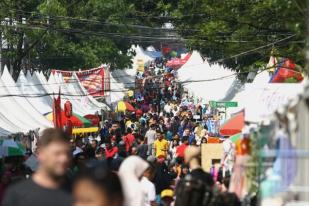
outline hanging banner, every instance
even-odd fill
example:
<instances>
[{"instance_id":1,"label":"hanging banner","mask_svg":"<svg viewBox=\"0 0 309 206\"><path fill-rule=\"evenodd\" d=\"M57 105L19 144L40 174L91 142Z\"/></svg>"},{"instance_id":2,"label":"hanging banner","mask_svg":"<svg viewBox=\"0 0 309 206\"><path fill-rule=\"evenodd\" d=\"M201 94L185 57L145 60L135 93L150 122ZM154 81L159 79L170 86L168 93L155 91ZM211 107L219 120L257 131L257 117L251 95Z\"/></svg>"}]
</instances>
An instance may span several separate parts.
<instances>
[{"instance_id":1,"label":"hanging banner","mask_svg":"<svg viewBox=\"0 0 309 206\"><path fill-rule=\"evenodd\" d=\"M89 69L91 70L73 71L53 70L52 71L53 74L57 73L61 73L63 77L65 82L69 82L70 79L74 72L77 76L79 80L84 87L88 92L91 95L95 97L100 97L104 96L105 92L105 80L104 82L105 71L103 67L98 67L100 68Z\"/></svg>"},{"instance_id":2,"label":"hanging banner","mask_svg":"<svg viewBox=\"0 0 309 206\"><path fill-rule=\"evenodd\" d=\"M138 59L137 62L137 71L140 72L144 72L144 60L142 59Z\"/></svg>"}]
</instances>

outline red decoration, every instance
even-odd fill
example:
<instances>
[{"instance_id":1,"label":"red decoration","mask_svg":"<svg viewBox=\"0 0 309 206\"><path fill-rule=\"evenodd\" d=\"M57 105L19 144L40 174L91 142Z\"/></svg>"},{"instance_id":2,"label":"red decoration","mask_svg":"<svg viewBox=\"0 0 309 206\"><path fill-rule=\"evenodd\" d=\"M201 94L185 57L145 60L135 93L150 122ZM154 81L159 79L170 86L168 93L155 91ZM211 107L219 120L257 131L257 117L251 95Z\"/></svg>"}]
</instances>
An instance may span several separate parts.
<instances>
[{"instance_id":1,"label":"red decoration","mask_svg":"<svg viewBox=\"0 0 309 206\"><path fill-rule=\"evenodd\" d=\"M167 47L163 47L162 50L163 55L164 55L168 54L171 50L171 48Z\"/></svg>"},{"instance_id":2,"label":"red decoration","mask_svg":"<svg viewBox=\"0 0 309 206\"><path fill-rule=\"evenodd\" d=\"M99 124L100 123L100 119L97 115L87 114L89 115L85 115L84 118L85 118L92 122L92 126L93 124L94 126Z\"/></svg>"},{"instance_id":3,"label":"red decoration","mask_svg":"<svg viewBox=\"0 0 309 206\"><path fill-rule=\"evenodd\" d=\"M182 59L178 58L174 58L171 60L167 62L166 66L170 68L177 69L178 69L185 64L188 60L190 58L191 54L190 53L188 54Z\"/></svg>"},{"instance_id":4,"label":"red decoration","mask_svg":"<svg viewBox=\"0 0 309 206\"><path fill-rule=\"evenodd\" d=\"M73 113L72 109L72 105L70 101L66 101L64 105L64 109L65 115L68 119L69 118L71 117Z\"/></svg>"},{"instance_id":5,"label":"red decoration","mask_svg":"<svg viewBox=\"0 0 309 206\"><path fill-rule=\"evenodd\" d=\"M297 81L295 82L300 82L304 79L301 73L302 72L296 71L296 67L294 62L290 59L285 59L284 62L279 65L275 73L271 79L270 82L273 83L282 83L286 81L288 79L293 78Z\"/></svg>"},{"instance_id":6,"label":"red decoration","mask_svg":"<svg viewBox=\"0 0 309 206\"><path fill-rule=\"evenodd\" d=\"M104 96L104 92L109 90L110 85L110 81L108 73L106 74L105 75L105 70L102 66L97 68L89 69L90 70L74 71L53 70L52 69L52 74L61 73L64 78L68 80L75 73L83 87L87 90L89 94L95 97L99 97Z\"/></svg>"},{"instance_id":7,"label":"red decoration","mask_svg":"<svg viewBox=\"0 0 309 206\"><path fill-rule=\"evenodd\" d=\"M231 136L237 134L241 132L245 124L244 119L244 112L240 112L227 121L220 129L220 134L223 136Z\"/></svg>"},{"instance_id":8,"label":"red decoration","mask_svg":"<svg viewBox=\"0 0 309 206\"><path fill-rule=\"evenodd\" d=\"M58 97L53 99L53 108L52 106L53 112L52 110L53 114L53 119L54 127L57 128L62 128L63 126L62 118L61 113L61 98L60 89L59 92Z\"/></svg>"},{"instance_id":9,"label":"red decoration","mask_svg":"<svg viewBox=\"0 0 309 206\"><path fill-rule=\"evenodd\" d=\"M64 111L62 109L60 114L60 116L59 114L61 120L61 124L62 126L65 125L66 125L66 124L68 120L68 119L72 122L72 126L75 127L84 127L84 122L81 121L78 116L74 115L74 114L69 118L67 118Z\"/></svg>"}]
</instances>

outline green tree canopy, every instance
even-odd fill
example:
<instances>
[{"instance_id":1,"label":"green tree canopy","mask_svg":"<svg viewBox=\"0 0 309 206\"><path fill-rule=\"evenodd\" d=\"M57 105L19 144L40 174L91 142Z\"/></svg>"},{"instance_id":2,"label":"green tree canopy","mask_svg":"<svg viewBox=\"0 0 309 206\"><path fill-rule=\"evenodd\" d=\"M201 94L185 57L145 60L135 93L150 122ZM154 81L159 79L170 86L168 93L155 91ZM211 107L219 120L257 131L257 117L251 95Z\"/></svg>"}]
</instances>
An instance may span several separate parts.
<instances>
[{"instance_id":1,"label":"green tree canopy","mask_svg":"<svg viewBox=\"0 0 309 206\"><path fill-rule=\"evenodd\" d=\"M125 0L84 0L80 1L62 0L2 0L0 4L1 31L5 45L3 45L2 58L6 60L6 63L13 66L16 76L22 67L45 69L55 68L60 69L73 69L94 67L104 63L110 64L112 68L125 68L131 66L131 59L132 55L127 52L133 42L125 36L131 34L135 30L126 26L129 22L125 17L130 10L130 7Z\"/></svg>"},{"instance_id":2,"label":"green tree canopy","mask_svg":"<svg viewBox=\"0 0 309 206\"><path fill-rule=\"evenodd\" d=\"M252 0L248 1L238 0L181 0L170 9L170 13L174 18L172 21L181 36L187 39L186 43L189 48L198 50L211 61L221 63L234 70L238 71L246 71L255 69L268 61L272 49L276 48L276 55L293 59L298 64L304 66L304 53L306 29L305 19L306 1L298 0Z\"/></svg>"}]
</instances>

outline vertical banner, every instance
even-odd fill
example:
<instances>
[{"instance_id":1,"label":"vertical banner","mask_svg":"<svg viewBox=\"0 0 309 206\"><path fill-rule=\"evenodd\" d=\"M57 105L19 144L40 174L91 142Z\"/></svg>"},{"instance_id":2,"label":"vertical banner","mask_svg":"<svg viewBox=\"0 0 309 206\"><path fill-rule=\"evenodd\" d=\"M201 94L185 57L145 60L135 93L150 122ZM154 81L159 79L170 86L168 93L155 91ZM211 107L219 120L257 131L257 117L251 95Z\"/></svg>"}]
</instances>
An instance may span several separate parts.
<instances>
[{"instance_id":1,"label":"vertical banner","mask_svg":"<svg viewBox=\"0 0 309 206\"><path fill-rule=\"evenodd\" d=\"M137 71L140 72L144 72L144 63L143 59L138 59L137 62Z\"/></svg>"},{"instance_id":2,"label":"vertical banner","mask_svg":"<svg viewBox=\"0 0 309 206\"><path fill-rule=\"evenodd\" d=\"M62 128L63 124L62 126L61 108L61 97L60 92L59 90L59 94L57 98L54 97L53 100L53 119L54 127L57 128Z\"/></svg>"},{"instance_id":3,"label":"vertical banner","mask_svg":"<svg viewBox=\"0 0 309 206\"><path fill-rule=\"evenodd\" d=\"M109 76L105 76L105 70L102 66L98 68L90 69L89 70L77 71L68 71L56 70L52 70L52 73L61 73L64 79L64 81L68 83L73 73L77 73L76 74L79 80L84 87L88 92L91 95L95 97L101 97L105 95L105 90L109 89L109 85L110 81L109 80Z\"/></svg>"}]
</instances>

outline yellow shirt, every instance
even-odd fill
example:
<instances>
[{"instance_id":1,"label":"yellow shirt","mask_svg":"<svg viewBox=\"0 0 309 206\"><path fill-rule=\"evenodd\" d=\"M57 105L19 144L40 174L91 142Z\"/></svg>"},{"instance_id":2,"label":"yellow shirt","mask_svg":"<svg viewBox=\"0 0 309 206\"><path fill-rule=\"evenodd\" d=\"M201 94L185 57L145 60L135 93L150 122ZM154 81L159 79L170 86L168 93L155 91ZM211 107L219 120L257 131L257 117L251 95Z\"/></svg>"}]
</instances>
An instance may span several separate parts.
<instances>
[{"instance_id":1,"label":"yellow shirt","mask_svg":"<svg viewBox=\"0 0 309 206\"><path fill-rule=\"evenodd\" d=\"M167 156L168 145L168 141L164 139L161 140L161 141L157 139L154 143L154 145L156 157L163 156L166 158Z\"/></svg>"},{"instance_id":2,"label":"yellow shirt","mask_svg":"<svg viewBox=\"0 0 309 206\"><path fill-rule=\"evenodd\" d=\"M131 126L133 122L131 120L127 120L129 121L126 121L125 126L126 124L126 128L132 127Z\"/></svg>"}]
</instances>

